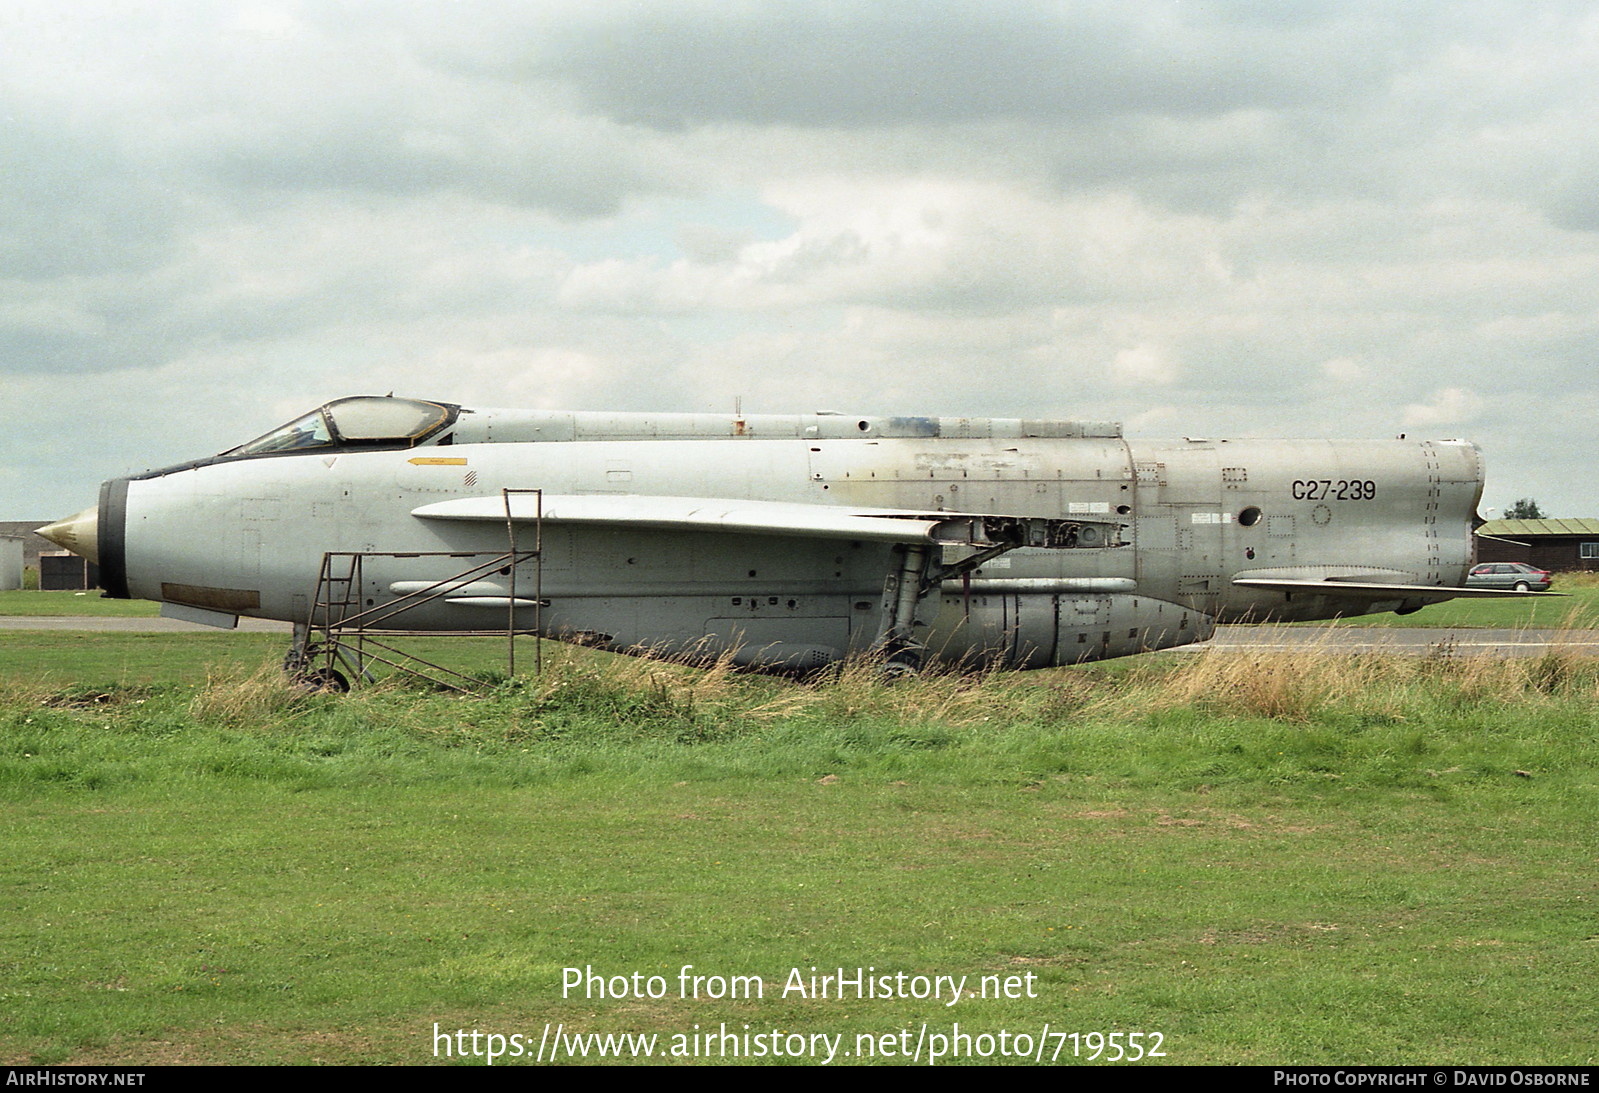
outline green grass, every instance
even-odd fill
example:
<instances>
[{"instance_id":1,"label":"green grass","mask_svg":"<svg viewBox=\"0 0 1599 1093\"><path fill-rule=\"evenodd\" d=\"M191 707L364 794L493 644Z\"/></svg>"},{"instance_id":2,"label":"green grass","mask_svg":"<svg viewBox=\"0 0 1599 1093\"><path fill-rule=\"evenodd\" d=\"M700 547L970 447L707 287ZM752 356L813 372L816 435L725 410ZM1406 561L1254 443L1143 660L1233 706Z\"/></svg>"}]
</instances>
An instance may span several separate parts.
<instances>
[{"instance_id":1,"label":"green grass","mask_svg":"<svg viewBox=\"0 0 1599 1093\"><path fill-rule=\"evenodd\" d=\"M9 631L0 636L0 676L30 678L61 686L86 678L109 684L202 683L211 668L252 670L265 663L280 663L289 645L288 633L249 633L216 631L134 633L42 630L38 631ZM403 638L402 646L406 653L460 671L503 675L506 667L506 644L502 638ZM518 665L531 670L535 660L532 639L518 639ZM389 669L379 666L381 674L391 674Z\"/></svg>"},{"instance_id":2,"label":"green grass","mask_svg":"<svg viewBox=\"0 0 1599 1093\"><path fill-rule=\"evenodd\" d=\"M60 591L29 590L0 591L0 616L86 616L109 617L156 617L161 606L153 601L106 599L96 589L85 592Z\"/></svg>"},{"instance_id":3,"label":"green grass","mask_svg":"<svg viewBox=\"0 0 1599 1093\"><path fill-rule=\"evenodd\" d=\"M1537 597L1524 600L1504 599L1459 599L1428 606L1415 613L1401 616L1390 613L1357 616L1346 620L1345 625L1423 628L1482 628L1507 629L1560 628L1599 629L1599 579L1589 575L1557 574L1552 591L1560 593L1559 597Z\"/></svg>"},{"instance_id":4,"label":"green grass","mask_svg":"<svg viewBox=\"0 0 1599 1093\"><path fill-rule=\"evenodd\" d=\"M196 684L204 681L209 667L252 669L275 657L280 660L287 647L286 635L247 633L129 633L43 630L39 631L9 631L0 636L0 677L34 680L50 686L67 687L84 680L99 686L157 683Z\"/></svg>"},{"instance_id":5,"label":"green grass","mask_svg":"<svg viewBox=\"0 0 1599 1093\"><path fill-rule=\"evenodd\" d=\"M473 700L380 687L348 698L299 695L247 667L251 635L215 635L211 645L237 664L198 675L196 647L143 682L113 653L71 674L0 670L0 803L8 820L0 886L0 1063L430 1062L433 1025L533 1037L550 1021L574 1031L689 1032L693 1026L845 1035L931 1032L1160 1031L1171 1063L1591 1063L1594 1002L1599 664L1558 655L1520 662L1295 657L1155 657L1103 667L881 686L863 672L815 687L577 653L551 656L548 672ZM968 998L958 1003L781 997L791 969L1034 977L1035 998ZM589 966L603 975L661 974L672 988L664 999L561 997L562 969ZM680 999L676 975L685 963L701 974L758 976L762 1000Z\"/></svg>"}]
</instances>

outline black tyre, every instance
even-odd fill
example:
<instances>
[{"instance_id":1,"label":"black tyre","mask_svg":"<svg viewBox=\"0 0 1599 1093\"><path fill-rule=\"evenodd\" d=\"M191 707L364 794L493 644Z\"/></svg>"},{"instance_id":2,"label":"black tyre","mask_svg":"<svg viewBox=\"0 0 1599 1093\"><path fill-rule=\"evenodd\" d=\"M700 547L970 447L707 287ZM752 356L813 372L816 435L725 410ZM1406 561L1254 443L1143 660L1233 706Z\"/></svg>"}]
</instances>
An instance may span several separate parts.
<instances>
[{"instance_id":1,"label":"black tyre","mask_svg":"<svg viewBox=\"0 0 1599 1093\"><path fill-rule=\"evenodd\" d=\"M315 693L342 694L350 691L350 685L347 678L337 670L325 668L311 671L301 677L299 683L305 690Z\"/></svg>"}]
</instances>

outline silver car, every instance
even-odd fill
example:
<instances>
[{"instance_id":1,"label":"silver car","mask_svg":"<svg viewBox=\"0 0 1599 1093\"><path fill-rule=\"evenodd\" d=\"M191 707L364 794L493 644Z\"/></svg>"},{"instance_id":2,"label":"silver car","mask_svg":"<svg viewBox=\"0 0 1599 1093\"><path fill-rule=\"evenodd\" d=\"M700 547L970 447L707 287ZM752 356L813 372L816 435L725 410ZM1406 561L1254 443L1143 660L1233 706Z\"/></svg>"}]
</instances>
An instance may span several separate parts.
<instances>
[{"instance_id":1,"label":"silver car","mask_svg":"<svg viewBox=\"0 0 1599 1093\"><path fill-rule=\"evenodd\" d=\"M1552 573L1524 563L1514 562L1481 563L1470 570L1465 583L1467 587L1510 589L1518 591L1546 591L1552 583Z\"/></svg>"}]
</instances>

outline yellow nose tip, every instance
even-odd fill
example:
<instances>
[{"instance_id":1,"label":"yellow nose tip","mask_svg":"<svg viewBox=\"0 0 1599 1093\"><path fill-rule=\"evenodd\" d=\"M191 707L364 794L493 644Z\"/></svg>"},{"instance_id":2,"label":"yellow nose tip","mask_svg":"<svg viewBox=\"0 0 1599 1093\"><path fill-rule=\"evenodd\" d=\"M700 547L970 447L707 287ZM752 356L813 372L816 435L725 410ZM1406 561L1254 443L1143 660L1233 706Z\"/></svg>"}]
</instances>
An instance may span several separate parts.
<instances>
[{"instance_id":1,"label":"yellow nose tip","mask_svg":"<svg viewBox=\"0 0 1599 1093\"><path fill-rule=\"evenodd\" d=\"M37 534L98 565L98 508L89 508L67 518L38 529Z\"/></svg>"}]
</instances>

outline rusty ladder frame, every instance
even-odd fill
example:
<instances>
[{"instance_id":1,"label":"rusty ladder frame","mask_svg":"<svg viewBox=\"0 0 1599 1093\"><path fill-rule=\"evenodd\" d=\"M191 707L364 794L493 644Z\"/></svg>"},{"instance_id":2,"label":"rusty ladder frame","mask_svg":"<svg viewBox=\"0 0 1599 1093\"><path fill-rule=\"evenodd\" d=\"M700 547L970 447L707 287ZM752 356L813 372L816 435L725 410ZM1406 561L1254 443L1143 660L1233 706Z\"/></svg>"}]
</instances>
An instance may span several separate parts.
<instances>
[{"instance_id":1,"label":"rusty ladder frame","mask_svg":"<svg viewBox=\"0 0 1599 1093\"><path fill-rule=\"evenodd\" d=\"M483 683L463 673L403 651L382 639L423 636L463 637L506 636L507 676L515 676L517 636L531 634L535 639L535 674L542 669L542 514L543 489L502 488L508 548L504 551L325 551L309 612L301 662L304 667L322 659L324 671L332 672L340 661L355 674L350 683L373 678L367 664L377 662L436 686L467 693L482 692ZM497 570L508 568L510 581L505 626L503 630L415 630L384 624ZM364 563L367 558L429 558L486 558L453 575L379 605L363 607L360 593L364 583ZM533 629L516 628L518 565L534 560ZM511 506L512 494L535 495L534 542L531 549L521 549ZM317 631L323 635L320 641L311 640Z\"/></svg>"}]
</instances>

